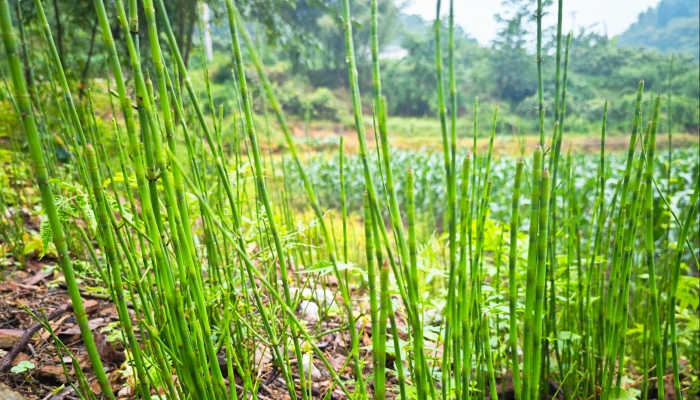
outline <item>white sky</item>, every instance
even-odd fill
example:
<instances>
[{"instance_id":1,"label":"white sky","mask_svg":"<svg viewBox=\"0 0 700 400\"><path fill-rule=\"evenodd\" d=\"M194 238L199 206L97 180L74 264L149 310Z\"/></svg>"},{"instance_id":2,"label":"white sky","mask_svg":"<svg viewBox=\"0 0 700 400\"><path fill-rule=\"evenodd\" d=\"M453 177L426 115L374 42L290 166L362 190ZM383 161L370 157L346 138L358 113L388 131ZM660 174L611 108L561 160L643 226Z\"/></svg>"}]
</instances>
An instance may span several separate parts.
<instances>
[{"instance_id":1,"label":"white sky","mask_svg":"<svg viewBox=\"0 0 700 400\"><path fill-rule=\"evenodd\" d=\"M658 4L660 0L565 0L563 7L563 32L567 32L573 28L577 32L580 27L590 27L597 23L598 25L593 29L601 33L607 28L608 35L612 36L622 34L637 18L638 14ZM488 45L495 37L498 29L498 25L493 16L507 9L501 4L501 0L458 0L454 2L455 12L455 22L459 25L482 45ZM403 12L411 14L418 14L428 21L435 20L436 0L405 0L408 5ZM557 0L548 10L549 14L545 16L545 26L556 24ZM449 6L449 0L442 0L442 12L446 13Z\"/></svg>"}]
</instances>

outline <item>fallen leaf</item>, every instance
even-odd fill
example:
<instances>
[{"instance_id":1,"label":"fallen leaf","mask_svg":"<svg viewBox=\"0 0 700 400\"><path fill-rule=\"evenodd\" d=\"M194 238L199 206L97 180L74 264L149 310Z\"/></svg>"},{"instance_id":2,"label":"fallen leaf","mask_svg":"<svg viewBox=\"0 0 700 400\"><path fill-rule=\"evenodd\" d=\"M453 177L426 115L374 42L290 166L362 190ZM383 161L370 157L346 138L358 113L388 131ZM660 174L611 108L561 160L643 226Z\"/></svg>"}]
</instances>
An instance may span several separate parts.
<instances>
[{"instance_id":1,"label":"fallen leaf","mask_svg":"<svg viewBox=\"0 0 700 400\"><path fill-rule=\"evenodd\" d=\"M79 326L75 323L72 327L62 330L57 333L60 335L64 335L68 336L77 335L81 333ZM97 328L105 325L105 321L104 318L96 318L88 321L88 325L91 331Z\"/></svg>"},{"instance_id":2,"label":"fallen leaf","mask_svg":"<svg viewBox=\"0 0 700 400\"><path fill-rule=\"evenodd\" d=\"M47 278L52 275L53 275L53 271L46 271L42 270L38 272L32 277L23 282L26 285L33 286Z\"/></svg>"},{"instance_id":3,"label":"fallen leaf","mask_svg":"<svg viewBox=\"0 0 700 400\"><path fill-rule=\"evenodd\" d=\"M126 357L124 353L125 352L114 350L111 346L107 341L106 336L96 331L92 331L93 335L99 356L103 361L119 366L126 361Z\"/></svg>"},{"instance_id":4,"label":"fallen leaf","mask_svg":"<svg viewBox=\"0 0 700 400\"><path fill-rule=\"evenodd\" d=\"M90 385L91 389L95 395L98 395L102 393L102 390L100 385L98 381L96 380L94 380Z\"/></svg>"},{"instance_id":5,"label":"fallen leaf","mask_svg":"<svg viewBox=\"0 0 700 400\"><path fill-rule=\"evenodd\" d=\"M329 363L330 363L333 368L337 373L342 368L347 358L341 355L339 355L335 357L330 357Z\"/></svg>"},{"instance_id":6,"label":"fallen leaf","mask_svg":"<svg viewBox=\"0 0 700 400\"><path fill-rule=\"evenodd\" d=\"M5 281L7 282L0 283L0 292L11 292L16 290L18 288L17 287L14 283L10 281Z\"/></svg>"},{"instance_id":7,"label":"fallen leaf","mask_svg":"<svg viewBox=\"0 0 700 400\"><path fill-rule=\"evenodd\" d=\"M21 281L27 278L28 274L25 272L20 270L16 270L12 275L12 278L17 281Z\"/></svg>"},{"instance_id":8,"label":"fallen leaf","mask_svg":"<svg viewBox=\"0 0 700 400\"><path fill-rule=\"evenodd\" d=\"M77 357L79 366L82 370L85 370L89 368L87 367L91 367L91 361L88 355L87 354L83 354Z\"/></svg>"},{"instance_id":9,"label":"fallen leaf","mask_svg":"<svg viewBox=\"0 0 700 400\"><path fill-rule=\"evenodd\" d=\"M128 397L132 395L133 391L131 387L127 386L119 390L118 394L117 395L121 397Z\"/></svg>"}]
</instances>

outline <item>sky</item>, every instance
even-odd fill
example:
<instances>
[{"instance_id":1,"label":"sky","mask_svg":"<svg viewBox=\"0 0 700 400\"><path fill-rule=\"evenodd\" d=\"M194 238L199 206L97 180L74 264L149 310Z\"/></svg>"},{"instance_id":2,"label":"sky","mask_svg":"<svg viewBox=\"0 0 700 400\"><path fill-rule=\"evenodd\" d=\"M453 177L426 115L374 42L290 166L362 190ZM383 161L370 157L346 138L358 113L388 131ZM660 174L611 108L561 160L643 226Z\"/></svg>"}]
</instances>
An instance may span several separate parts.
<instances>
[{"instance_id":1,"label":"sky","mask_svg":"<svg viewBox=\"0 0 700 400\"><path fill-rule=\"evenodd\" d=\"M573 28L576 33L581 27L589 28L596 24L592 29L603 34L607 28L607 33L611 37L622 33L635 21L640 13L658 4L660 0L565 0L563 8L563 32L567 32ZM454 2L455 12L455 23L459 25L482 45L488 45L495 37L499 27L494 18L495 14L503 12L506 8L501 4L501 0L458 0ZM407 0L407 5L403 12L410 14L417 14L428 20L435 20L436 0ZM544 26L556 25L556 2L549 10L549 15L544 16ZM447 13L449 1L443 1L442 12Z\"/></svg>"}]
</instances>

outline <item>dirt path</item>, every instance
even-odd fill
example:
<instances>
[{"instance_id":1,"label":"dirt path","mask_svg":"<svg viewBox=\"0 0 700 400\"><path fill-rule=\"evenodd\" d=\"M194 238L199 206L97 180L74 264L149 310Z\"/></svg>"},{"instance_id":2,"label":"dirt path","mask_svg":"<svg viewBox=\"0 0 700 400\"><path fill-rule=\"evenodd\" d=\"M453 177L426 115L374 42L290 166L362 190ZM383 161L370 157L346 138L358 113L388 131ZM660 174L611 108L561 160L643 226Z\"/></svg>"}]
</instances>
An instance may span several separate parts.
<instances>
[{"instance_id":1,"label":"dirt path","mask_svg":"<svg viewBox=\"0 0 700 400\"><path fill-rule=\"evenodd\" d=\"M343 135L346 153L351 154L359 151L359 144L355 130L342 129L339 125L332 129L309 129L309 135L312 140L312 147L317 151L336 146L330 146ZM428 136L416 135L412 136L398 135L390 135L390 147L405 150L415 150L442 151L442 139L438 136ZM567 151L570 147L573 152L600 152L600 138L588 135L575 134L564 137L562 144L562 151ZM494 138L494 155L515 155L520 153L520 145L517 137L510 135L499 135ZM629 135L607 136L605 144L607 151L625 151L629 145ZM674 148L680 148L700 145L700 136L692 134L679 134L673 134L673 144ZM306 135L302 123L292 127L293 134L303 144ZM525 149L534 149L538 142L538 137L533 135L524 136ZM489 145L489 138L480 136L477 140L477 150L486 151ZM458 149L471 149L473 145L472 139L458 139ZM375 138L371 129L367 129L366 134L369 149L375 148ZM666 148L668 143L665 137L657 142L657 148Z\"/></svg>"}]
</instances>

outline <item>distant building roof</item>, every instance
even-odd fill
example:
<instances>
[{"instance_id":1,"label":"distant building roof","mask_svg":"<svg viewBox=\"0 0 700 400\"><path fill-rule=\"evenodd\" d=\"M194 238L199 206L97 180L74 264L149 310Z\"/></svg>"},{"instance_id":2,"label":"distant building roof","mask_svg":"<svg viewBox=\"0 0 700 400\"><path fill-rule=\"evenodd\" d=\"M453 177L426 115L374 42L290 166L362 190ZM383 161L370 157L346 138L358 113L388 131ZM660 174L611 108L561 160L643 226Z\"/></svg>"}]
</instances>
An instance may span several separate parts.
<instances>
[{"instance_id":1,"label":"distant building roof","mask_svg":"<svg viewBox=\"0 0 700 400\"><path fill-rule=\"evenodd\" d=\"M396 59L396 60L404 58L408 55L408 51L400 46L398 45L387 45L384 49L379 55L379 59Z\"/></svg>"}]
</instances>

